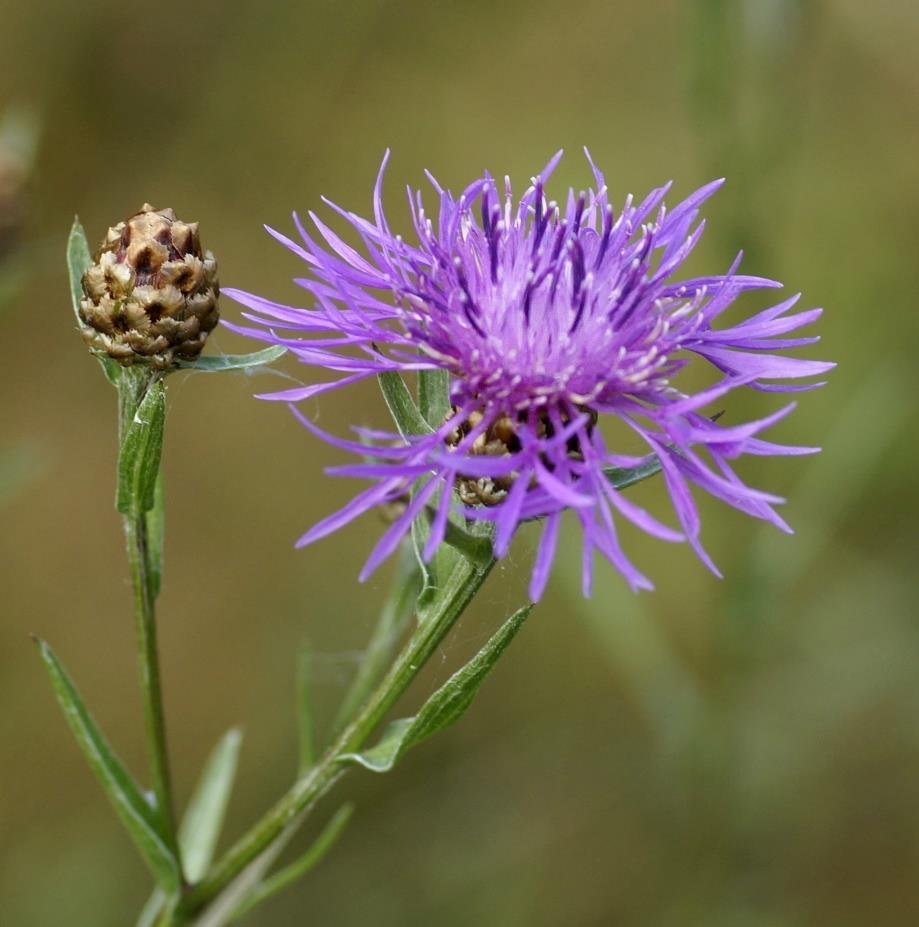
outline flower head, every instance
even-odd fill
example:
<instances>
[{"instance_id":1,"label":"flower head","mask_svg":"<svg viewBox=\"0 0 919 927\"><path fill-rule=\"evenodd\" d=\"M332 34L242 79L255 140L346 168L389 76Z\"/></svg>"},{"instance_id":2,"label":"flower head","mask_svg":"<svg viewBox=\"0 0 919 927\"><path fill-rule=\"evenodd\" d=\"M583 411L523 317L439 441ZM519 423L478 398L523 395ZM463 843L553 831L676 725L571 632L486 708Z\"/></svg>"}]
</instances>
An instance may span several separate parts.
<instances>
[{"instance_id":1,"label":"flower head","mask_svg":"<svg viewBox=\"0 0 919 927\"><path fill-rule=\"evenodd\" d=\"M107 354L126 367L140 360L162 370L171 367L176 359L192 360L200 353L208 335L218 322L217 300L219 291L216 262L211 251L202 251L197 224L178 221L172 209L158 210L146 203L139 212L109 229L94 262L85 272L82 283L85 298L80 303L83 336L92 349Z\"/></svg>"},{"instance_id":2,"label":"flower head","mask_svg":"<svg viewBox=\"0 0 919 927\"><path fill-rule=\"evenodd\" d=\"M410 243L390 230L381 201L383 162L374 192L372 220L327 203L350 224L364 246L361 254L312 213L313 234L294 216L302 244L268 230L309 265L312 276L298 281L315 300L311 309L294 308L234 289L226 293L251 310L244 315L257 327L233 326L239 331L289 348L303 362L341 375L337 379L266 396L293 403L377 374L444 371L449 375L449 404L443 417L415 433L362 432L356 442L327 434L298 411L302 424L339 448L375 457L375 462L332 468L338 474L371 478L375 484L302 537L304 544L325 536L380 502L395 499L414 486L411 504L379 541L361 575L366 575L390 553L425 506L435 509L425 555L431 557L442 539L451 507L459 506L465 518L495 523L495 553L501 557L522 520L542 519L542 534L531 583L531 597L539 598L552 563L561 513L571 508L583 526L585 594L589 592L594 550L606 555L635 589L651 584L626 557L616 535L619 516L666 541L688 541L707 565L717 572L699 541L700 524L689 486L697 486L742 511L790 531L772 506L783 500L744 485L728 462L741 455L809 454L814 448L782 446L762 440L758 434L793 409L792 404L760 420L728 426L703 415L703 408L739 386L778 392L813 388L776 382L822 374L834 365L770 353L817 340L780 337L817 319L820 309L790 314L796 295L728 328L712 326L742 291L779 286L775 281L737 274L737 262L723 275L673 280L703 232L697 210L722 181L703 187L669 210L663 203L669 184L614 210L603 176L591 161L597 188L578 195L569 189L564 205L548 198L544 185L560 158L558 153L515 202L507 178L502 189L487 173L455 197L428 174L438 202L437 215L428 215L419 192L408 191L416 241ZM610 415L627 425L660 465L680 530L665 525L638 506L608 479L610 468L639 466L648 458L623 455L603 436L603 420ZM714 384L694 394L680 391L678 373L699 357L720 375Z\"/></svg>"}]
</instances>

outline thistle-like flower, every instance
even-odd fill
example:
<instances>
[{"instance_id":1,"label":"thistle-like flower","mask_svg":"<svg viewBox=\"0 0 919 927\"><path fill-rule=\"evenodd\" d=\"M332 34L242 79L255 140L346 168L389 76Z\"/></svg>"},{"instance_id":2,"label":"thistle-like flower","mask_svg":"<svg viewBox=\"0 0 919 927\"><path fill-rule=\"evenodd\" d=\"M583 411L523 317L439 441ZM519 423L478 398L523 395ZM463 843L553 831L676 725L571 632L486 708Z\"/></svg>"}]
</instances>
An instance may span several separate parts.
<instances>
[{"instance_id":1,"label":"thistle-like flower","mask_svg":"<svg viewBox=\"0 0 919 927\"><path fill-rule=\"evenodd\" d=\"M297 281L315 300L311 309L294 308L239 290L227 291L258 327L230 326L259 339L286 346L304 363L343 375L332 381L266 395L292 404L377 374L443 370L449 374L451 409L423 435L360 431L358 441L325 433L292 405L306 428L338 447L375 460L331 468L330 472L375 480L372 486L302 536L301 546L327 535L379 503L398 498L414 485L411 503L382 536L364 567L362 579L390 554L425 506L434 509L425 555L430 558L443 539L451 507L459 507L467 519L495 522L494 553L503 556L520 522L539 518L543 526L529 594L540 597L553 559L562 511L574 511L583 529L585 595L590 593L594 550L605 554L635 590L652 584L627 558L616 535L619 516L665 541L688 541L713 572L717 570L700 543L700 520L689 488L694 485L746 513L791 531L772 506L784 500L745 485L728 462L742 455L808 454L818 449L772 444L757 435L792 410L793 403L757 421L728 425L702 414L705 407L739 387L782 393L814 387L774 382L823 374L834 365L768 353L818 340L781 337L817 319L820 309L788 314L799 298L795 295L733 326L717 329L712 325L743 291L780 286L776 281L737 274L738 259L726 274L673 280L702 234L699 207L722 183L707 184L670 210L663 205L669 184L614 211L603 175L590 160L597 188L579 195L569 190L564 206L548 199L543 186L560 158L558 153L515 203L507 178L503 195L489 174L471 183L457 199L428 175L440 204L437 217L428 217L419 192L408 191L417 244L391 232L380 198L385 157L373 193L373 220L326 203L349 223L365 247L362 255L310 212L323 245L294 217L303 245L268 230L309 265L312 277ZM610 482L608 470L641 465L648 458L620 453L603 434L603 420L610 415L628 427L648 456L657 455L680 529L662 524ZM681 391L677 375L695 357L707 361L719 377L698 393Z\"/></svg>"},{"instance_id":2,"label":"thistle-like flower","mask_svg":"<svg viewBox=\"0 0 919 927\"><path fill-rule=\"evenodd\" d=\"M197 224L178 221L173 211L144 204L139 212L109 229L94 262L85 272L82 283L85 296L80 305L83 336L92 349L105 353L126 367L140 360L162 370L173 366L176 359L193 360L201 351L208 335L218 322L217 298L219 293L216 262L210 251L201 251Z\"/></svg>"}]
</instances>

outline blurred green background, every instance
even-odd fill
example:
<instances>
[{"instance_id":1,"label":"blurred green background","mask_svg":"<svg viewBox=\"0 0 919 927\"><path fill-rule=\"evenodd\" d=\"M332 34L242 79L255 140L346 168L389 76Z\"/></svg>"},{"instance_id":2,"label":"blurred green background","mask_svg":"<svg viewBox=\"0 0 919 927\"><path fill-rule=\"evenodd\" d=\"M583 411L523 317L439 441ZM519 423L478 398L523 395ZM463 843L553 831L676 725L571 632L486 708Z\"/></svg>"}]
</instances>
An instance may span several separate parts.
<instances>
[{"instance_id":1,"label":"blurred green background","mask_svg":"<svg viewBox=\"0 0 919 927\"><path fill-rule=\"evenodd\" d=\"M179 5L0 1L0 107L30 105L42 121L23 239L5 259L0 417L2 623L0 630L0 921L16 927L122 927L133 922L149 881L67 732L27 633L50 639L129 766L144 769L127 572L113 500L115 397L74 331L62 254L75 211L93 240L146 199L200 222L205 243L219 258L222 282L294 302L302 265L261 231L263 221L287 230L290 210L316 208L321 194L363 211L383 149L394 148L387 186L393 223L405 221L401 190L427 167L455 189L486 168L524 184L558 146L568 149L553 189L590 180L579 147L588 144L617 198L673 178L682 194L721 174L730 181L708 208L709 231L691 270L721 271L743 246L746 271L777 277L826 309L817 356L840 362L827 389L803 396L800 411L772 432L776 440L824 445L819 458L744 461L742 475L789 498L784 513L798 531L790 539L710 500L701 500L706 544L728 578L716 581L687 550L629 534L629 549L657 583L657 592L633 597L610 567L601 570L593 600L580 600L578 533L569 527L547 596L462 723L410 755L393 775L352 774L338 792L357 801L357 815L334 852L306 881L249 917L254 925L453 925L775 927L919 923L919 626L917 619L916 343L919 278L919 10L913 0L652 0L640 3L207 2ZM250 398L279 380L180 374L169 380L167 577L160 607L167 708L178 793L184 800L211 745L234 722L246 731L241 769L225 836L231 840L287 786L294 768L293 674L297 649L310 647L320 718L329 719L359 657L387 582L386 570L362 587L354 577L380 526L370 518L301 553L291 542L354 488L321 473L341 456L307 435L283 408ZM524 596L533 538L522 537L412 696L441 681ZM383 422L380 400L370 386L323 399L311 410L330 429ZM760 393L731 399L730 416L762 414L779 400ZM218 331L209 350L247 350L243 339ZM661 485L638 487L642 502L663 511ZM289 376L311 375L286 361Z\"/></svg>"}]
</instances>

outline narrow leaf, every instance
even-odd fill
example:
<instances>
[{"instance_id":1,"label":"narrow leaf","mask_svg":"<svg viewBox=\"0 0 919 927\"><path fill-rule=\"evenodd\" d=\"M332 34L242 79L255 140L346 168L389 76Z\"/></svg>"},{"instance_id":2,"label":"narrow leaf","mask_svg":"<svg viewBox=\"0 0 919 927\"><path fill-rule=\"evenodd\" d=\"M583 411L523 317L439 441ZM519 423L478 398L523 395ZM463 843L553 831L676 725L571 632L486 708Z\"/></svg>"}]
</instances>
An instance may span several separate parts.
<instances>
[{"instance_id":1,"label":"narrow leaf","mask_svg":"<svg viewBox=\"0 0 919 927\"><path fill-rule=\"evenodd\" d=\"M118 483L115 508L123 514L148 512L154 506L156 485L162 449L165 414L165 390L162 380L157 380L147 390L123 439L118 462Z\"/></svg>"},{"instance_id":2,"label":"narrow leaf","mask_svg":"<svg viewBox=\"0 0 919 927\"><path fill-rule=\"evenodd\" d=\"M339 757L339 762L362 766L373 772L384 773L390 771L410 746L411 731L415 717L399 719L391 722L384 731L379 741L373 747L358 753L346 753Z\"/></svg>"},{"instance_id":3,"label":"narrow leaf","mask_svg":"<svg viewBox=\"0 0 919 927\"><path fill-rule=\"evenodd\" d=\"M202 878L210 865L220 833L235 775L242 736L240 731L234 728L229 730L218 743L209 757L191 798L180 828L179 839L186 879L192 884Z\"/></svg>"},{"instance_id":4,"label":"narrow leaf","mask_svg":"<svg viewBox=\"0 0 919 927\"><path fill-rule=\"evenodd\" d=\"M606 468L603 472L611 484L617 489L624 489L655 475L661 471L661 464L657 455L653 455L637 466L629 468Z\"/></svg>"},{"instance_id":5,"label":"narrow leaf","mask_svg":"<svg viewBox=\"0 0 919 927\"><path fill-rule=\"evenodd\" d=\"M298 772L301 776L313 766L315 759L315 736L311 684L311 654L304 648L298 657L296 699L298 730Z\"/></svg>"},{"instance_id":6,"label":"narrow leaf","mask_svg":"<svg viewBox=\"0 0 919 927\"><path fill-rule=\"evenodd\" d=\"M387 406L401 435L406 438L412 435L429 434L434 430L424 418L400 375L394 372L385 372L378 375L378 380ZM430 598L438 581L438 564L425 562L422 553L428 538L428 525L425 518L418 518L413 522L411 532L412 540L422 578L422 589L418 600L425 600Z\"/></svg>"},{"instance_id":7,"label":"narrow leaf","mask_svg":"<svg viewBox=\"0 0 919 927\"><path fill-rule=\"evenodd\" d=\"M421 588L418 595L418 600L419 611L423 611L425 606L432 600L437 586L437 557L430 563L424 559L423 552L426 546L430 532L430 526L426 517L419 517L413 520L411 528L411 538L412 550L421 580Z\"/></svg>"},{"instance_id":8,"label":"narrow leaf","mask_svg":"<svg viewBox=\"0 0 919 927\"><path fill-rule=\"evenodd\" d=\"M234 919L244 915L261 903L270 898L305 875L321 861L337 841L352 815L355 807L351 804L346 804L338 810L303 856L279 871L256 887L239 906L234 913Z\"/></svg>"},{"instance_id":9,"label":"narrow leaf","mask_svg":"<svg viewBox=\"0 0 919 927\"><path fill-rule=\"evenodd\" d=\"M421 371L418 375L418 384L419 406L420 412L432 429L437 429L445 420L451 408L449 392L450 377L446 370L437 369Z\"/></svg>"},{"instance_id":10,"label":"narrow leaf","mask_svg":"<svg viewBox=\"0 0 919 927\"><path fill-rule=\"evenodd\" d=\"M179 835L186 878L189 882L195 882L203 876L211 862L235 776L242 733L237 729L231 729L222 738L209 757L184 815ZM135 927L154 927L168 899L163 890L158 887L153 890L138 918Z\"/></svg>"},{"instance_id":11,"label":"narrow leaf","mask_svg":"<svg viewBox=\"0 0 919 927\"><path fill-rule=\"evenodd\" d=\"M473 534L454 522L447 519L444 539L445 543L460 553L472 563L480 567L486 566L494 557L492 541L489 537ZM428 508L428 515L433 514Z\"/></svg>"},{"instance_id":12,"label":"narrow leaf","mask_svg":"<svg viewBox=\"0 0 919 927\"><path fill-rule=\"evenodd\" d=\"M135 927L155 927L159 916L160 915L167 900L167 896L160 887L155 887L143 907L136 922Z\"/></svg>"},{"instance_id":13,"label":"narrow leaf","mask_svg":"<svg viewBox=\"0 0 919 927\"><path fill-rule=\"evenodd\" d=\"M90 716L72 682L46 642L36 638L37 646L50 677L55 694L81 749L124 825L159 885L168 893L175 891L180 883L178 863L160 836L154 810L143 795L140 788L118 759Z\"/></svg>"},{"instance_id":14,"label":"narrow leaf","mask_svg":"<svg viewBox=\"0 0 919 927\"><path fill-rule=\"evenodd\" d=\"M218 372L236 370L249 370L271 364L285 354L287 349L280 345L274 345L255 352L239 355L202 355L193 360L177 360L176 366L183 369L197 370L204 372Z\"/></svg>"},{"instance_id":15,"label":"narrow leaf","mask_svg":"<svg viewBox=\"0 0 919 927\"><path fill-rule=\"evenodd\" d=\"M67 263L73 312L80 327L84 325L79 314L79 306L83 297L82 282L83 275L92 262L91 252L82 225L76 216L68 238L67 249Z\"/></svg>"},{"instance_id":16,"label":"narrow leaf","mask_svg":"<svg viewBox=\"0 0 919 927\"><path fill-rule=\"evenodd\" d=\"M401 435L406 438L411 435L430 434L433 430L423 417L400 375L391 371L378 374L378 379L385 401Z\"/></svg>"},{"instance_id":17,"label":"narrow leaf","mask_svg":"<svg viewBox=\"0 0 919 927\"><path fill-rule=\"evenodd\" d=\"M91 252L82 225L76 216L68 238L66 254L72 306L78 327L83 328L84 324L79 314L79 305L83 297L82 284L83 275L92 262ZM117 386L118 373L120 368L116 361L106 355L93 352L99 361L109 382Z\"/></svg>"},{"instance_id":18,"label":"narrow leaf","mask_svg":"<svg viewBox=\"0 0 919 927\"><path fill-rule=\"evenodd\" d=\"M469 706L485 678L521 628L534 605L530 604L515 612L498 630L469 662L454 674L431 696L414 717L395 721L389 725L378 744L364 752L344 754L338 757L339 762L359 765L375 772L388 772L408 749L459 719Z\"/></svg>"},{"instance_id":19,"label":"narrow leaf","mask_svg":"<svg viewBox=\"0 0 919 927\"><path fill-rule=\"evenodd\" d=\"M522 627L534 606L529 604L514 612L467 664L451 676L444 685L431 696L415 717L412 728L410 745L417 743L453 723L465 712L485 678Z\"/></svg>"}]
</instances>

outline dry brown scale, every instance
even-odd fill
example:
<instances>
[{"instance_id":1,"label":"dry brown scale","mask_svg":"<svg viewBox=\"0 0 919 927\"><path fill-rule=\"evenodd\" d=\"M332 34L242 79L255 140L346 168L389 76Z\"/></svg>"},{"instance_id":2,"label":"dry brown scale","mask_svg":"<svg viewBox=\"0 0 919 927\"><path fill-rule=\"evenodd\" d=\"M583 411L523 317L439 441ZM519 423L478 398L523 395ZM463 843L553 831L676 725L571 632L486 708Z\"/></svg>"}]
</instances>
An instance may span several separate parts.
<instances>
[{"instance_id":1,"label":"dry brown scale","mask_svg":"<svg viewBox=\"0 0 919 927\"><path fill-rule=\"evenodd\" d=\"M219 291L216 262L211 252L201 250L197 224L178 221L172 209L158 210L146 203L138 213L110 228L93 263L83 275L82 284L85 296L80 305L80 315L85 325L81 333L91 348L105 353L126 367L140 361L161 370L174 366L178 360L196 359L219 318L217 306Z\"/></svg>"},{"instance_id":2,"label":"dry brown scale","mask_svg":"<svg viewBox=\"0 0 919 927\"><path fill-rule=\"evenodd\" d=\"M516 426L527 419L527 412L519 412L515 418L505 413L497 418L484 432L476 437L467 451L474 455L503 456L519 452L521 445ZM464 504L493 506L502 502L517 476L512 473L501 477L477 477L460 475L456 482L456 492ZM472 412L467 419L454 429L446 438L447 447L456 447L482 420L481 412ZM551 437L554 430L546 412L540 410L537 420L537 433L540 438ZM573 436L567 443L568 456L573 460L583 459L578 438ZM597 412L588 408L578 408L589 415L588 432L592 430L597 420ZM549 470L554 465L543 457L543 462ZM447 418L454 416L457 410L453 408ZM568 416L563 413L562 421L568 423Z\"/></svg>"}]
</instances>

